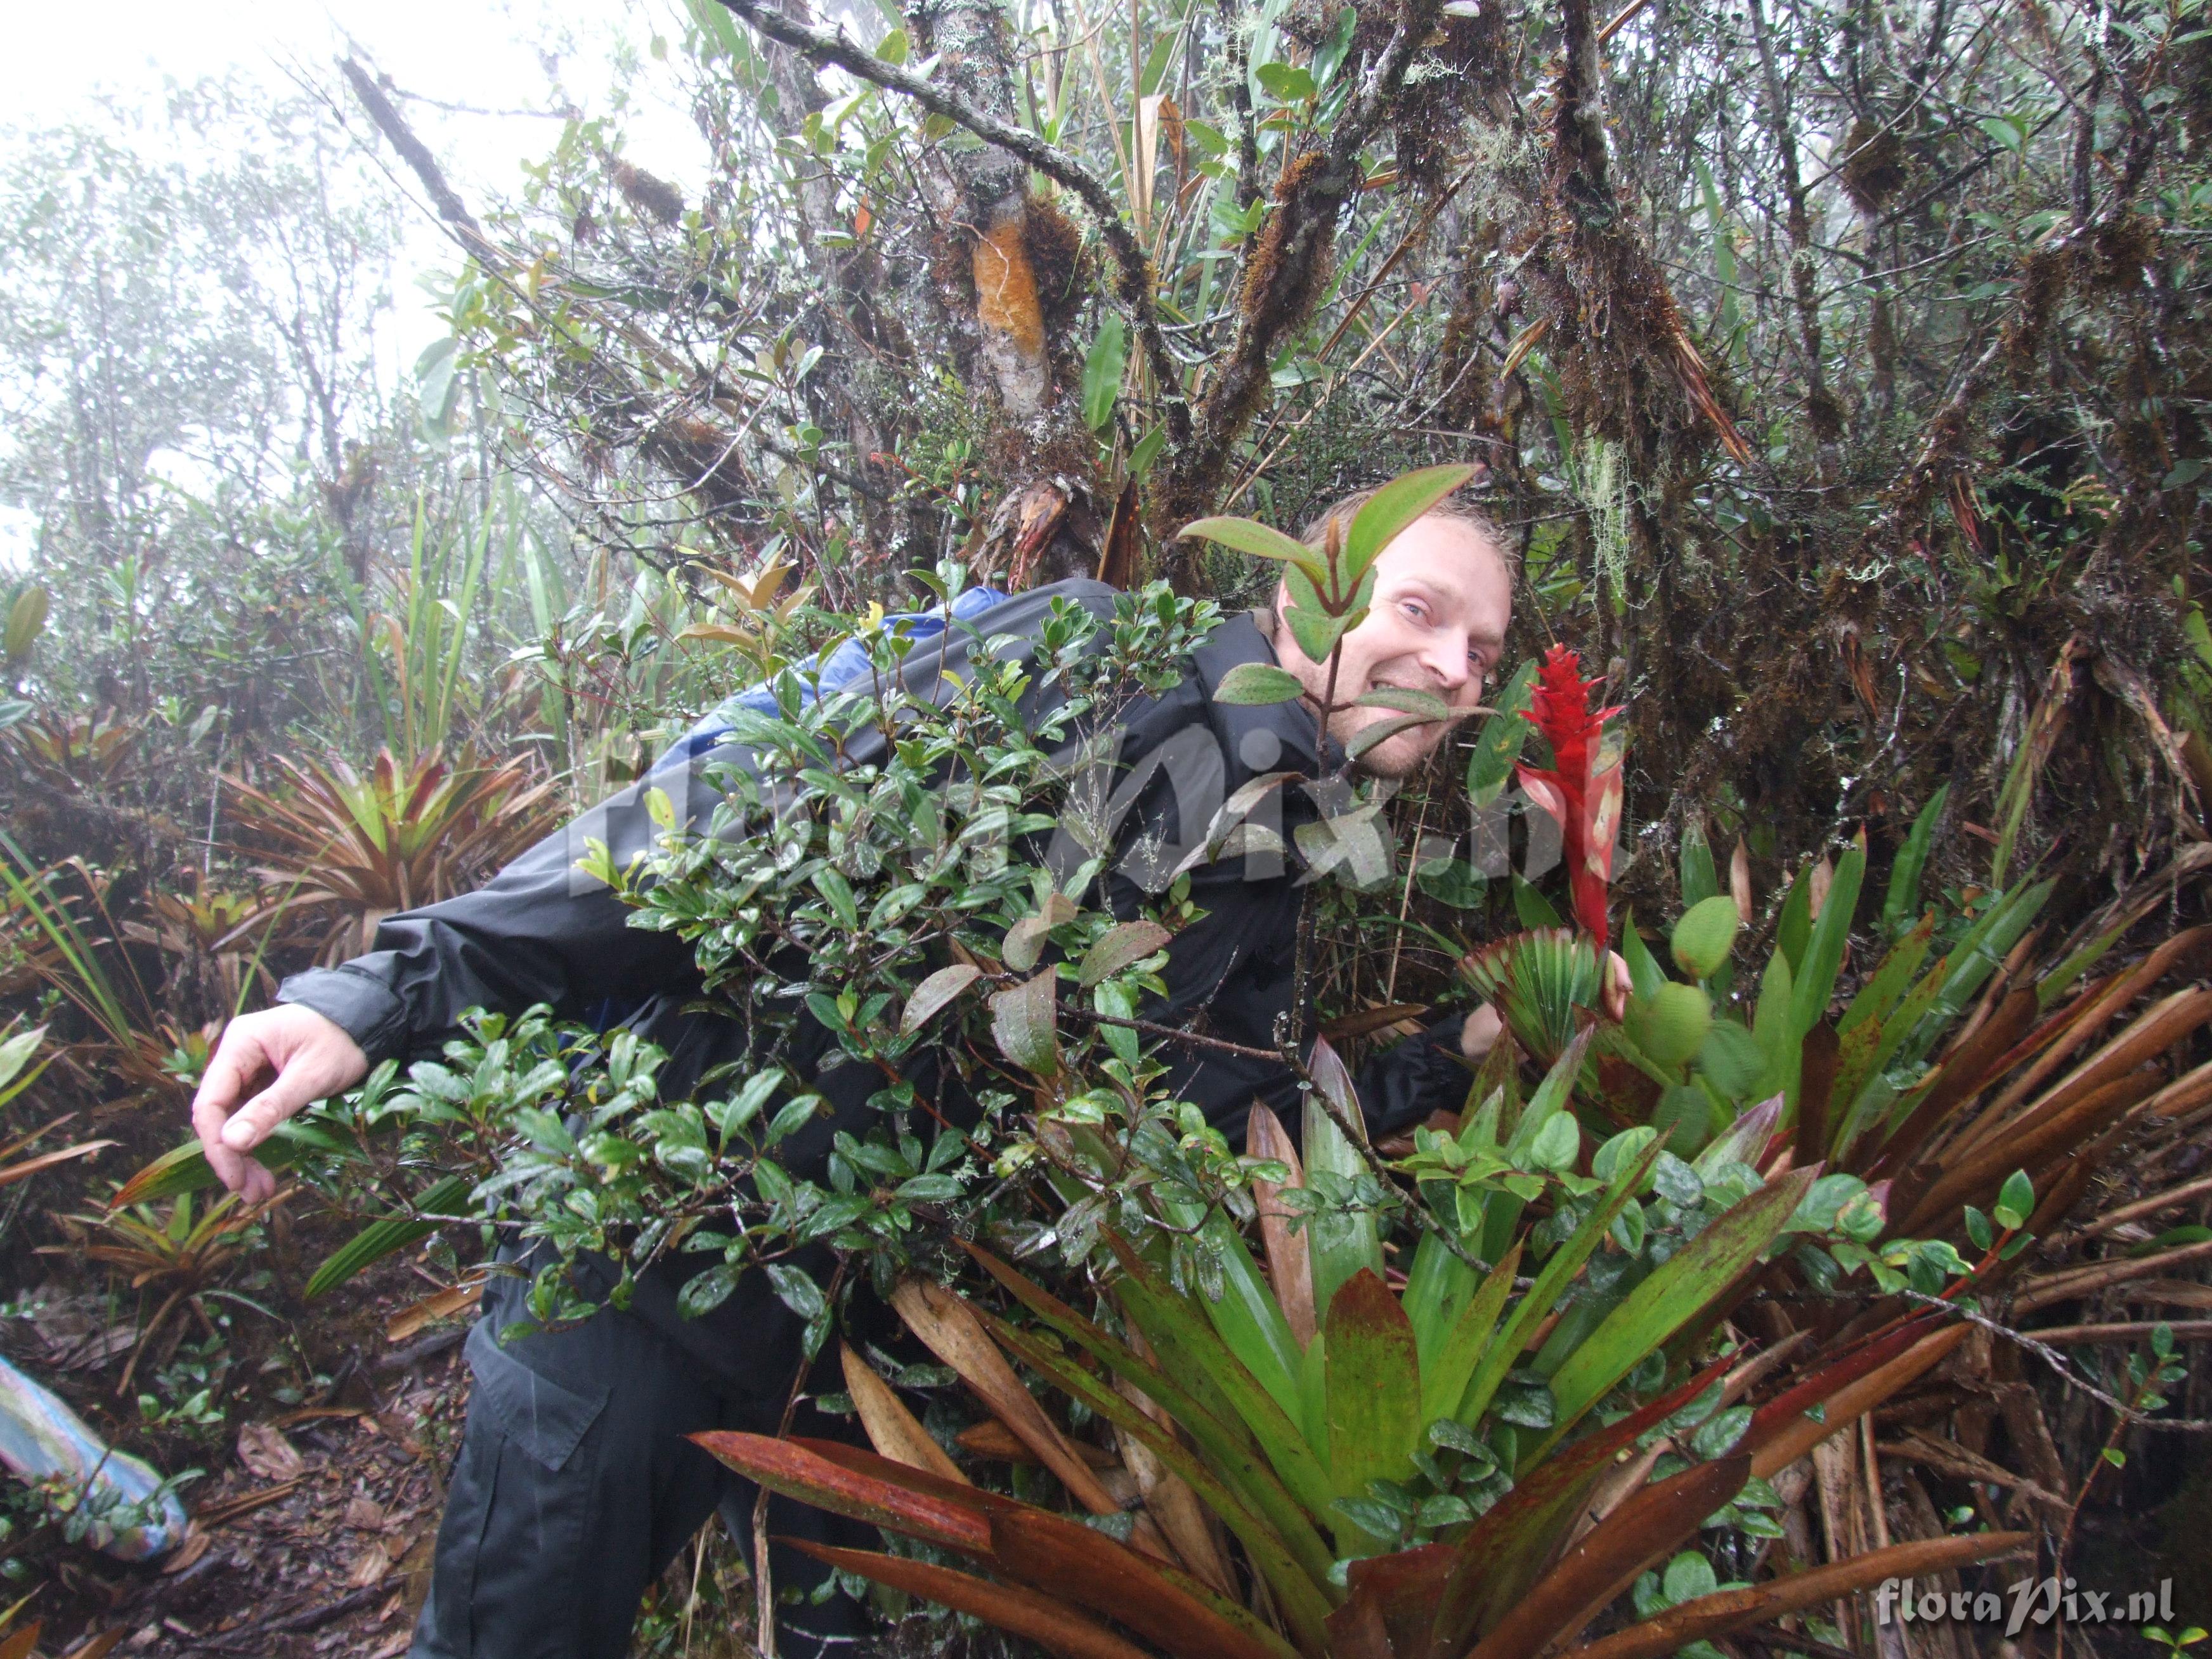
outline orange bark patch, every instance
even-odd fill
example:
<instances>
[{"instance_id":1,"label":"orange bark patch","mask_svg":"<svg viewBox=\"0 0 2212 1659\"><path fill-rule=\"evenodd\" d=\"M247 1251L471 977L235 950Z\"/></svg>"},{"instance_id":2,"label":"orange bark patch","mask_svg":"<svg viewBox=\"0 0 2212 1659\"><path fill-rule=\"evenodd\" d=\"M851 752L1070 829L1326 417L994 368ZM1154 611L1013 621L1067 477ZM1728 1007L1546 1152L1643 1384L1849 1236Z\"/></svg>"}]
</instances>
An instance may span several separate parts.
<instances>
[{"instance_id":1,"label":"orange bark patch","mask_svg":"<svg viewBox=\"0 0 2212 1659\"><path fill-rule=\"evenodd\" d=\"M1005 335L1024 359L1041 357L1044 349L1043 322L1033 269L1023 238L1023 216L1016 212L1004 216L975 244L972 270L977 300L977 319L984 330Z\"/></svg>"}]
</instances>

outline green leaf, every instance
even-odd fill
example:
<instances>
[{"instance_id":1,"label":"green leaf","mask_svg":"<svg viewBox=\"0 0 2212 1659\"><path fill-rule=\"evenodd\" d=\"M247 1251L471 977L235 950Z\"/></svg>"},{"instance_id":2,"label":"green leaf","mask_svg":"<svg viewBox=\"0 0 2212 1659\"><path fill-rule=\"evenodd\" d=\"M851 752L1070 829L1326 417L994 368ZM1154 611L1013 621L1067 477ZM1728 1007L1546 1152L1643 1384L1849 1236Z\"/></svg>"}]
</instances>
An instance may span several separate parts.
<instances>
[{"instance_id":1,"label":"green leaf","mask_svg":"<svg viewBox=\"0 0 2212 1659\"><path fill-rule=\"evenodd\" d=\"M1620 949L1629 969L1632 996L1648 999L1654 996L1667 981L1667 975L1635 927L1632 914L1625 921L1620 933Z\"/></svg>"},{"instance_id":2,"label":"green leaf","mask_svg":"<svg viewBox=\"0 0 2212 1659\"><path fill-rule=\"evenodd\" d=\"M0 1103L10 1097L10 1086L37 1051L44 1037L46 1027L39 1026L20 1033L0 1043Z\"/></svg>"},{"instance_id":3,"label":"green leaf","mask_svg":"<svg viewBox=\"0 0 2212 1659\"><path fill-rule=\"evenodd\" d=\"M1133 447L1128 462L1128 471L1131 477L1140 483L1146 478L1164 445L1168 435L1168 427L1164 422L1150 429Z\"/></svg>"},{"instance_id":4,"label":"green leaf","mask_svg":"<svg viewBox=\"0 0 2212 1659\"><path fill-rule=\"evenodd\" d=\"M1121 923L1106 932L1086 952L1079 969L1079 985L1086 989L1166 947L1172 937L1167 929L1155 921L1139 920Z\"/></svg>"},{"instance_id":5,"label":"green leaf","mask_svg":"<svg viewBox=\"0 0 2212 1659\"><path fill-rule=\"evenodd\" d=\"M1686 913L1705 901L1721 893L1715 860L1703 826L1693 820L1685 831L1680 860L1680 896Z\"/></svg>"},{"instance_id":6,"label":"green leaf","mask_svg":"<svg viewBox=\"0 0 2212 1659\"><path fill-rule=\"evenodd\" d=\"M826 865L814 873L811 883L830 905L841 924L848 930L857 931L860 925L855 896L847 878L834 867Z\"/></svg>"},{"instance_id":7,"label":"green leaf","mask_svg":"<svg viewBox=\"0 0 2212 1659\"><path fill-rule=\"evenodd\" d=\"M1626 1011L1623 1030L1642 1054L1670 1075L1698 1053L1711 1030L1713 1018L1712 999L1701 985L1668 981L1650 997L1632 996Z\"/></svg>"},{"instance_id":8,"label":"green leaf","mask_svg":"<svg viewBox=\"0 0 2212 1659\"><path fill-rule=\"evenodd\" d=\"M1288 1494L1264 1474L1264 1464L1197 1402L1166 1383L1164 1373L1146 1365L1093 1327L1082 1334L1053 1319L1048 1322L1133 1381L1152 1400L1164 1407L1199 1446L1202 1457L1131 1401L1044 1341L979 1308L976 1312L994 1340L1119 1431L1141 1441L1212 1510L1245 1547L1271 1586L1297 1609L1302 1623L1318 1627L1330 1608L1322 1589L1330 1562L1327 1547ZM1264 1476L1280 1516L1280 1522L1251 1502L1242 1480Z\"/></svg>"},{"instance_id":9,"label":"green leaf","mask_svg":"<svg viewBox=\"0 0 2212 1659\"><path fill-rule=\"evenodd\" d=\"M901 1022L901 1033L910 1036L981 976L981 969L969 963L956 963L933 972L922 981L908 1000Z\"/></svg>"},{"instance_id":10,"label":"green leaf","mask_svg":"<svg viewBox=\"0 0 2212 1659\"><path fill-rule=\"evenodd\" d=\"M1436 695L1407 688L1386 687L1361 695L1355 700L1354 706L1384 708L1418 715L1425 724L1455 719L1459 712Z\"/></svg>"},{"instance_id":11,"label":"green leaf","mask_svg":"<svg viewBox=\"0 0 2212 1659\"><path fill-rule=\"evenodd\" d=\"M1529 1147L1529 1159L1539 1167L1554 1171L1568 1170L1577 1161L1580 1150L1580 1133L1573 1113L1563 1110L1550 1115Z\"/></svg>"},{"instance_id":12,"label":"green leaf","mask_svg":"<svg viewBox=\"0 0 2212 1659\"><path fill-rule=\"evenodd\" d=\"M1472 477L1475 469L1468 464L1450 464L1414 470L1385 483L1358 510L1346 532L1343 550L1343 579L1347 584L1358 581L1392 540Z\"/></svg>"},{"instance_id":13,"label":"green leaf","mask_svg":"<svg viewBox=\"0 0 2212 1659\"><path fill-rule=\"evenodd\" d=\"M390 1215L369 1224L320 1264L304 1289L303 1298L313 1301L351 1279L375 1262L438 1231L444 1223L418 1219L410 1213ZM466 1200L473 1183L466 1176L447 1176L419 1195L413 1204L413 1212L449 1212Z\"/></svg>"},{"instance_id":14,"label":"green leaf","mask_svg":"<svg viewBox=\"0 0 2212 1659\"><path fill-rule=\"evenodd\" d=\"M1330 1043L1317 1040L1308 1066L1316 1087L1304 1101L1302 1127L1304 1152L1310 1185L1314 1174L1334 1175L1350 1183L1366 1172L1366 1164L1321 1103L1324 1096L1354 1125L1362 1124L1361 1109L1348 1072ZM1329 1303L1336 1289L1364 1268L1381 1276L1384 1264L1373 1214L1364 1210L1328 1208L1309 1216L1306 1225L1316 1320L1325 1323Z\"/></svg>"},{"instance_id":15,"label":"green leaf","mask_svg":"<svg viewBox=\"0 0 2212 1659\"><path fill-rule=\"evenodd\" d=\"M1697 1057L1699 1070L1728 1101L1740 1103L1747 1097L1766 1070L1766 1055L1755 1037L1738 1021L1723 1018L1714 1020Z\"/></svg>"},{"instance_id":16,"label":"green leaf","mask_svg":"<svg viewBox=\"0 0 2212 1659\"><path fill-rule=\"evenodd\" d=\"M33 583L20 590L9 610L3 635L0 635L0 653L10 663L18 663L27 657L46 625L50 611L50 593L44 586Z\"/></svg>"},{"instance_id":17,"label":"green leaf","mask_svg":"<svg viewBox=\"0 0 2212 1659\"><path fill-rule=\"evenodd\" d=\"M1222 703L1239 706L1273 704L1291 701L1302 695L1304 688L1297 678L1287 671L1270 664L1249 662L1235 665L1222 678L1215 688L1214 701Z\"/></svg>"},{"instance_id":18,"label":"green leaf","mask_svg":"<svg viewBox=\"0 0 2212 1659\"><path fill-rule=\"evenodd\" d=\"M1795 1033L1800 1040L1824 1018L1833 995L1867 863L1863 831L1838 862L1819 917L1811 927L1802 960L1793 963L1791 1016Z\"/></svg>"},{"instance_id":19,"label":"green leaf","mask_svg":"<svg viewBox=\"0 0 2212 1659\"><path fill-rule=\"evenodd\" d=\"M1423 1427L1419 1374L1413 1327L1378 1273L1364 1269L1340 1285L1330 1304L1325 1327L1328 1417L1333 1489L1340 1498L1363 1496L1370 1480L1403 1480L1413 1473L1412 1459Z\"/></svg>"},{"instance_id":20,"label":"green leaf","mask_svg":"<svg viewBox=\"0 0 2212 1659\"><path fill-rule=\"evenodd\" d=\"M1893 865L1884 898L1882 924L1886 935L1893 939L1917 921L1920 907L1919 889L1929 852L1935 827L1948 801L1950 785L1942 784L1919 812Z\"/></svg>"},{"instance_id":21,"label":"green leaf","mask_svg":"<svg viewBox=\"0 0 2212 1659\"><path fill-rule=\"evenodd\" d=\"M2026 1225L2035 1209L2035 1196L2033 1183L2024 1170L2014 1170L2004 1182L1992 1211L1993 1217L1999 1225L2008 1231L2015 1231Z\"/></svg>"},{"instance_id":22,"label":"green leaf","mask_svg":"<svg viewBox=\"0 0 2212 1659\"><path fill-rule=\"evenodd\" d=\"M1837 1026L1838 1037L1849 1037L1857 1027L1870 1021L1879 1029L1911 983L1930 947L1935 930L1935 917L1931 913L1911 925L1883 958L1847 1006ZM1848 1100L1850 1094L1839 1084L1838 1099Z\"/></svg>"},{"instance_id":23,"label":"green leaf","mask_svg":"<svg viewBox=\"0 0 2212 1659\"><path fill-rule=\"evenodd\" d=\"M1656 1144L1636 1163L1616 1172L1602 1199L1593 1206L1567 1240L1553 1251L1528 1291L1483 1355L1454 1414L1461 1423L1474 1427L1490 1407L1513 1363L1519 1358L1538 1323L1552 1311L1662 1154L1662 1148Z\"/></svg>"},{"instance_id":24,"label":"green leaf","mask_svg":"<svg viewBox=\"0 0 2212 1659\"><path fill-rule=\"evenodd\" d=\"M1741 921L1732 897L1715 894L1694 903L1676 923L1670 939L1670 950L1677 964L1692 980L1710 980L1729 957Z\"/></svg>"},{"instance_id":25,"label":"green leaf","mask_svg":"<svg viewBox=\"0 0 2212 1659\"><path fill-rule=\"evenodd\" d=\"M1198 1368L1187 1363L1170 1370L1156 1368L1096 1325L989 1254L970 1246L970 1254L1048 1328L1074 1344L1165 1410L1197 1447L1206 1468L1233 1492L1241 1507L1216 1500L1204 1482L1176 1461L1189 1456L1188 1448L1160 1452L1252 1550L1273 1583L1277 1552L1285 1553L1314 1585L1324 1582L1332 1559L1310 1516L1287 1490L1255 1442L1231 1417L1224 1416L1198 1395L1203 1381ZM978 1313L995 1336L1044 1373L1061 1381L1060 1365L1072 1374L1062 1382L1069 1392L1120 1425L1113 1408L1083 1392L1088 1374L1054 1351L980 1309ZM1153 1342L1165 1364L1169 1355L1182 1356L1172 1340ZM1245 1530L1248 1523L1260 1528L1261 1542Z\"/></svg>"},{"instance_id":26,"label":"green leaf","mask_svg":"<svg viewBox=\"0 0 2212 1659\"><path fill-rule=\"evenodd\" d=\"M199 1191L216 1184L216 1178L208 1164L200 1142L195 1139L161 1155L137 1170L115 1195L110 1206L118 1208ZM273 1173L287 1170L313 1152L330 1150L328 1137L296 1120L278 1125L254 1152L254 1159Z\"/></svg>"},{"instance_id":27,"label":"green leaf","mask_svg":"<svg viewBox=\"0 0 2212 1659\"><path fill-rule=\"evenodd\" d=\"M1251 556L1284 562L1303 570L1317 586L1327 581L1327 572L1308 547L1279 532L1250 519L1218 515L1197 520L1185 526L1181 534L1185 537L1195 536L1212 540Z\"/></svg>"},{"instance_id":28,"label":"green leaf","mask_svg":"<svg viewBox=\"0 0 2212 1659\"><path fill-rule=\"evenodd\" d=\"M1560 1421L1544 1444L1547 1448L1642 1361L1710 1304L1775 1241L1814 1182L1815 1170L1797 1170L1769 1183L1712 1222L1638 1285L1564 1363L1551 1379Z\"/></svg>"},{"instance_id":29,"label":"green leaf","mask_svg":"<svg viewBox=\"0 0 2212 1659\"><path fill-rule=\"evenodd\" d=\"M1517 1244L1504 1255L1460 1310L1443 1336L1423 1342L1420 1322L1415 1322L1416 1346L1419 1354L1422 1395L1420 1416L1426 1423L1449 1417L1462 1399L1475 1365L1488 1344L1514 1280L1522 1253ZM1439 1246L1439 1254L1464 1267ZM1412 1304L1412 1287L1409 1282L1407 1301Z\"/></svg>"},{"instance_id":30,"label":"green leaf","mask_svg":"<svg viewBox=\"0 0 2212 1659\"><path fill-rule=\"evenodd\" d=\"M1564 924L1556 909L1536 887L1524 879L1516 870L1512 876L1511 891L1517 919L1522 927L1531 930L1545 929L1554 930L1563 927Z\"/></svg>"},{"instance_id":31,"label":"green leaf","mask_svg":"<svg viewBox=\"0 0 2212 1659\"><path fill-rule=\"evenodd\" d=\"M1297 645L1311 662L1325 663L1343 635L1364 619L1364 614L1332 617L1316 605L1309 605L1297 603L1294 593L1292 602L1284 612L1285 621Z\"/></svg>"},{"instance_id":32,"label":"green leaf","mask_svg":"<svg viewBox=\"0 0 2212 1659\"><path fill-rule=\"evenodd\" d=\"M1056 971L1048 969L1017 986L997 994L990 999L994 1040L1006 1059L1042 1077L1054 1076L1060 1069L1056 1036Z\"/></svg>"},{"instance_id":33,"label":"green leaf","mask_svg":"<svg viewBox=\"0 0 2212 1659\"><path fill-rule=\"evenodd\" d=\"M1116 1236L1107 1238L1126 1273L1113 1291L1134 1323L1161 1357L1162 1369L1170 1375L1202 1376L1220 1394L1257 1441L1274 1474L1312 1517L1326 1516L1333 1495L1327 1475L1296 1420L1298 1396L1294 1377L1268 1355L1257 1353L1267 1375L1254 1371L1212 1324L1192 1306L1193 1298L1178 1291Z\"/></svg>"},{"instance_id":34,"label":"green leaf","mask_svg":"<svg viewBox=\"0 0 2212 1659\"><path fill-rule=\"evenodd\" d=\"M1434 722L1427 717L1418 714L1408 714L1376 722L1359 729L1345 745L1346 759L1355 759L1382 743L1403 732Z\"/></svg>"},{"instance_id":35,"label":"green leaf","mask_svg":"<svg viewBox=\"0 0 2212 1659\"><path fill-rule=\"evenodd\" d=\"M418 393L418 416L424 431L434 436L442 436L449 430L459 386L456 372L459 359L457 339L449 336L434 341L419 355L415 368Z\"/></svg>"},{"instance_id":36,"label":"green leaf","mask_svg":"<svg viewBox=\"0 0 2212 1659\"><path fill-rule=\"evenodd\" d=\"M1523 661L1491 702L1496 712L1486 719L1474 742L1466 773L1466 788L1474 808L1487 807L1504 790L1532 726L1522 714L1530 705L1531 690L1540 665L1533 657Z\"/></svg>"},{"instance_id":37,"label":"green leaf","mask_svg":"<svg viewBox=\"0 0 2212 1659\"><path fill-rule=\"evenodd\" d=\"M1082 408L1086 422L1093 431L1103 434L1109 428L1125 373L1127 353L1127 325L1118 311L1106 313L1085 360L1081 380Z\"/></svg>"},{"instance_id":38,"label":"green leaf","mask_svg":"<svg viewBox=\"0 0 2212 1659\"><path fill-rule=\"evenodd\" d=\"M1812 927L1810 900L1812 861L1808 860L1799 871L1788 892L1777 924L1777 954L1785 961L1794 975L1803 954Z\"/></svg>"}]
</instances>

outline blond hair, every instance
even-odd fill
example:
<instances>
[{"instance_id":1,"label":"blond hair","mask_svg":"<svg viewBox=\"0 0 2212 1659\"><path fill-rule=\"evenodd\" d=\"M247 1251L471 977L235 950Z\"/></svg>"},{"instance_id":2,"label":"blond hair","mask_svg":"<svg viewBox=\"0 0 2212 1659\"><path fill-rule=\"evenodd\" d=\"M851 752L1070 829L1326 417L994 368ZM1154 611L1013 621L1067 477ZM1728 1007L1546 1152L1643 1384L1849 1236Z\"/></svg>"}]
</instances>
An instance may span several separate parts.
<instances>
[{"instance_id":1,"label":"blond hair","mask_svg":"<svg viewBox=\"0 0 2212 1659\"><path fill-rule=\"evenodd\" d=\"M1510 579L1518 578L1518 554L1493 520L1477 507L1454 495L1444 498L1422 515L1425 519L1441 519L1462 523L1476 532L1499 558ZM1341 497L1307 524L1299 539L1316 552L1324 551L1333 526L1341 535L1358 512L1377 492L1381 486L1371 486Z\"/></svg>"}]
</instances>

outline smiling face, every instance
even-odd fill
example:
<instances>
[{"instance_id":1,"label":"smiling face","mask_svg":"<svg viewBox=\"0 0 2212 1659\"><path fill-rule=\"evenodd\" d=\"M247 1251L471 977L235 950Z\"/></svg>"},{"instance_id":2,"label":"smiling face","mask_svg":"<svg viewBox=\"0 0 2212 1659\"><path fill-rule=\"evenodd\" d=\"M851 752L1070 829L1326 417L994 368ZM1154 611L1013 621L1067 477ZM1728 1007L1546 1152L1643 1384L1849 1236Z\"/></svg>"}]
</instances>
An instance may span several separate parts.
<instances>
[{"instance_id":1,"label":"smiling face","mask_svg":"<svg viewBox=\"0 0 2212 1659\"><path fill-rule=\"evenodd\" d=\"M1431 693L1456 709L1472 712L1500 654L1510 613L1511 581L1504 559L1480 529L1465 520L1433 515L1419 520L1392 541L1376 560L1375 590L1367 619L1343 637L1333 700L1337 708L1328 730L1341 743L1370 725L1402 717L1400 710L1346 706L1368 692L1390 687ZM1428 722L1395 734L1362 754L1358 769L1380 777L1403 777L1416 769L1443 739L1456 721ZM1318 710L1328 689L1328 664L1307 658L1285 625L1278 624L1273 642L1281 665L1300 679L1308 705ZM1279 588L1277 616L1289 602Z\"/></svg>"}]
</instances>

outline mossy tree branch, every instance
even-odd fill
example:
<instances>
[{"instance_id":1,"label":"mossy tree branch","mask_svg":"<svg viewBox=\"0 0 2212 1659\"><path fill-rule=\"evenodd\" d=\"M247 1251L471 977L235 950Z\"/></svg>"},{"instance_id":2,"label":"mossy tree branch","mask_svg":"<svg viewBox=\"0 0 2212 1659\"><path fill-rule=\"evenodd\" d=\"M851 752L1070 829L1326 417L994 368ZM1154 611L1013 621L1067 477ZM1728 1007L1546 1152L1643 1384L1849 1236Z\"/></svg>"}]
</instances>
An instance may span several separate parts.
<instances>
[{"instance_id":1,"label":"mossy tree branch","mask_svg":"<svg viewBox=\"0 0 2212 1659\"><path fill-rule=\"evenodd\" d=\"M720 3L762 34L820 64L833 64L860 80L901 94L1018 158L1076 197L1096 221L1118 273L1112 290L1134 327L1163 402L1170 442L1178 451L1191 441L1192 417L1181 390L1183 374L1161 335L1153 296L1153 275L1149 259L1103 181L1066 153L1026 130L975 108L945 88L878 58L838 27L829 30L792 20L763 0L720 0Z\"/></svg>"},{"instance_id":2,"label":"mossy tree branch","mask_svg":"<svg viewBox=\"0 0 2212 1659\"><path fill-rule=\"evenodd\" d=\"M1309 318L1324 283L1327 256L1341 209L1361 187L1360 152L1388 113L1419 51L1442 15L1443 0L1404 0L1396 26L1358 93L1321 145L1291 163L1248 267L1242 319L1234 343L1200 410L1199 429L1188 448L1175 457L1164 501L1170 526L1212 510L1236 446L1268 394L1272 361L1285 339Z\"/></svg>"}]
</instances>

